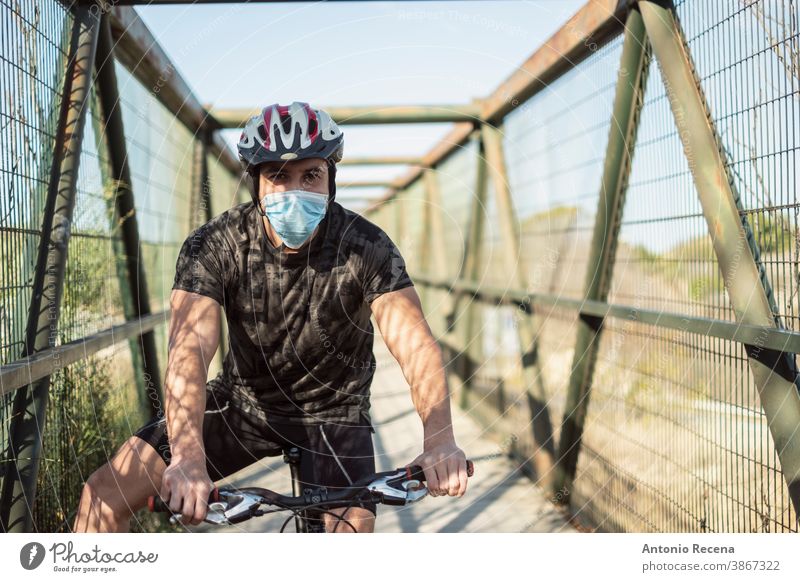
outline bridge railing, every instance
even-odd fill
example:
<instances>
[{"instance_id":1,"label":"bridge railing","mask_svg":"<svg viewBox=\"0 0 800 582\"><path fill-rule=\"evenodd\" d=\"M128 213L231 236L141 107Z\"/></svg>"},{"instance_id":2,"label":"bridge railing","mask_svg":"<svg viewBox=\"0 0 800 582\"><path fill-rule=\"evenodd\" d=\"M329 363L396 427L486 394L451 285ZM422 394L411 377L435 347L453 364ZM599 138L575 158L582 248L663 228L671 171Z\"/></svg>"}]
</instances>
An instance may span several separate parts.
<instances>
[{"instance_id":1,"label":"bridge railing","mask_svg":"<svg viewBox=\"0 0 800 582\"><path fill-rule=\"evenodd\" d=\"M449 377L458 401L497 434L498 448L511 452L554 501L601 529L636 531L797 531L800 477L800 414L795 355L800 345L797 214L798 110L798 22L789 0L710 3L688 0L671 9L663 2L592 0L490 96L447 116L458 120L451 133L367 213L399 242L412 270L430 321L447 353ZM130 433L133 424L159 413L169 290L178 246L194 227L245 197L236 164L221 142L218 121L208 116L132 9L53 2L17 2L0 7L4 49L0 57L0 152L1 406L0 522L4 531L67 530L82 482Z\"/></svg>"},{"instance_id":2,"label":"bridge railing","mask_svg":"<svg viewBox=\"0 0 800 582\"><path fill-rule=\"evenodd\" d=\"M2 359L0 414L0 464L0 522L2 531L69 531L83 483L142 422L162 412L161 384L166 365L169 298L178 250L192 229L247 196L238 183L238 164L203 117L202 108L133 10L48 1L4 3L0 9L3 51L0 55L0 161L0 348Z\"/></svg>"},{"instance_id":3,"label":"bridge railing","mask_svg":"<svg viewBox=\"0 0 800 582\"><path fill-rule=\"evenodd\" d=\"M800 137L800 31L794 4L782 1L704 2L686 0L673 7L663 2L590 2L483 103L483 116L458 128L426 158L425 166L389 192L367 215L397 240L417 283L429 321L445 350L451 387L460 403L496 434L499 448L512 454L553 500L602 531L797 531L800 502L800 404L796 357L800 342L800 248L797 185Z\"/></svg>"}]
</instances>

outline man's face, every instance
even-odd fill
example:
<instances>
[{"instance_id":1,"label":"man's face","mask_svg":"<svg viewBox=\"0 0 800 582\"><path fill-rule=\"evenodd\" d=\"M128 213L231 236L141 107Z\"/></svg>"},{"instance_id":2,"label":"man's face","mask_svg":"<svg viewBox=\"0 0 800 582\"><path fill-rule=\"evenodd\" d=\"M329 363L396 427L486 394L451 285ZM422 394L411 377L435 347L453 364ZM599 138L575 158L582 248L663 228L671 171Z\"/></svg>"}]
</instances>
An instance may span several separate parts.
<instances>
[{"instance_id":1,"label":"man's face","mask_svg":"<svg viewBox=\"0 0 800 582\"><path fill-rule=\"evenodd\" d=\"M259 168L259 200L263 201L266 196L274 193L299 190L329 195L329 172L327 162L324 158L309 158L309 159L280 162L269 162L262 164ZM269 222L268 217L263 217L267 234L274 246L279 246L282 242L280 237ZM306 244L315 236L320 228L316 227L312 235L302 246ZM284 252L292 253L298 250L287 248Z\"/></svg>"},{"instance_id":2,"label":"man's face","mask_svg":"<svg viewBox=\"0 0 800 582\"><path fill-rule=\"evenodd\" d=\"M259 198L263 199L267 194L294 190L302 190L324 194L329 194L329 179L327 161L321 158L311 158L282 162L268 162L260 166L259 183Z\"/></svg>"}]
</instances>

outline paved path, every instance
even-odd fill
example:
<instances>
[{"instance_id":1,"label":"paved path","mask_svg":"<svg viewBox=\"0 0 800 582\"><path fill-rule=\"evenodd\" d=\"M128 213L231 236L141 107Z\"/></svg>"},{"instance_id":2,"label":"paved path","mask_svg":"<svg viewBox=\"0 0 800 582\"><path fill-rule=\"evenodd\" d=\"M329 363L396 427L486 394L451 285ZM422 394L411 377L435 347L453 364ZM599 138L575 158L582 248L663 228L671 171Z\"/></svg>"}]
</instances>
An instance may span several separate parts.
<instances>
[{"instance_id":1,"label":"paved path","mask_svg":"<svg viewBox=\"0 0 800 582\"><path fill-rule=\"evenodd\" d=\"M576 531L516 467L512 461L498 453L498 444L482 435L481 428L469 417L454 405L453 412L455 433L459 445L475 463L475 475L470 479L467 493L462 498L428 497L411 506L398 508L378 506L377 532L572 532ZM376 333L375 352L378 365L372 387L372 417L376 432L374 436L377 470L381 471L403 466L421 452L422 432L421 423L413 407L408 386L399 366ZM280 457L265 459L227 478L226 483L237 486L259 486L287 493L291 491L290 472ZM235 526L217 527L205 524L190 528L194 531L249 532L277 532L286 516L281 517L263 516ZM291 522L286 530L293 530Z\"/></svg>"}]
</instances>

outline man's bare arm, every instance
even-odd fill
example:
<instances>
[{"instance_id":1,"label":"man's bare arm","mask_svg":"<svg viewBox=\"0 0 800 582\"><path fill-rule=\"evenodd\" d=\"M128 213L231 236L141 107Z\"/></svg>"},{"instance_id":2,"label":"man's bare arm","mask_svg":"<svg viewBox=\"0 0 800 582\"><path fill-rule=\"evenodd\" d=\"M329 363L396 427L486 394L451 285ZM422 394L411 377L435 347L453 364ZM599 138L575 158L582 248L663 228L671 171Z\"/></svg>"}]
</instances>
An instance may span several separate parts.
<instances>
[{"instance_id":1,"label":"man's bare arm","mask_svg":"<svg viewBox=\"0 0 800 582\"><path fill-rule=\"evenodd\" d=\"M197 524L203 520L207 512L207 499L213 485L207 474L203 433L208 368L219 344L220 320L220 305L209 297L177 289L172 291L170 300L171 312L167 371L165 381L165 408L171 455L170 463L162 478L161 497L169 502L172 511L183 513L185 524Z\"/></svg>"},{"instance_id":2,"label":"man's bare arm","mask_svg":"<svg viewBox=\"0 0 800 582\"><path fill-rule=\"evenodd\" d=\"M172 291L170 302L171 316L169 335L168 362L165 384L166 414L172 457L204 456L204 448L202 440L202 426L205 407L205 392L208 370L219 344L220 321L219 316L220 304L208 297L177 289Z\"/></svg>"},{"instance_id":3,"label":"man's bare arm","mask_svg":"<svg viewBox=\"0 0 800 582\"><path fill-rule=\"evenodd\" d=\"M466 490L467 479L465 454L456 446L452 425L449 390L440 347L436 341L424 316L417 292L413 286L380 295L371 303L371 309L387 347L398 362L411 389L412 401L422 421L424 434L423 443L424 452L413 463L423 465L431 494L463 495Z\"/></svg>"}]
</instances>

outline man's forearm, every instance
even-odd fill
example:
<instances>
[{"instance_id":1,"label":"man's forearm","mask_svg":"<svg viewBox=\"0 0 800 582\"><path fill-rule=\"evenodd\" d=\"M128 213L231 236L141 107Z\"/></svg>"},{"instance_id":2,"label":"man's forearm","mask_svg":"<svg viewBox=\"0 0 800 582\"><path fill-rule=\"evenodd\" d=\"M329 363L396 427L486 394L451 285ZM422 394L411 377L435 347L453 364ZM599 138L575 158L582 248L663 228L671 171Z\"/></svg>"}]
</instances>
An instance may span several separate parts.
<instances>
[{"instance_id":1,"label":"man's forearm","mask_svg":"<svg viewBox=\"0 0 800 582\"><path fill-rule=\"evenodd\" d=\"M167 425L172 458L204 457L203 426L206 397L205 389L207 372L202 364L193 365L183 359L179 372L172 364L168 370L165 390Z\"/></svg>"},{"instance_id":2,"label":"man's forearm","mask_svg":"<svg viewBox=\"0 0 800 582\"><path fill-rule=\"evenodd\" d=\"M441 349L432 337L425 344L409 356L407 379L411 387L412 400L423 424L425 447L444 441L454 441L450 404L449 390L445 373Z\"/></svg>"}]
</instances>

